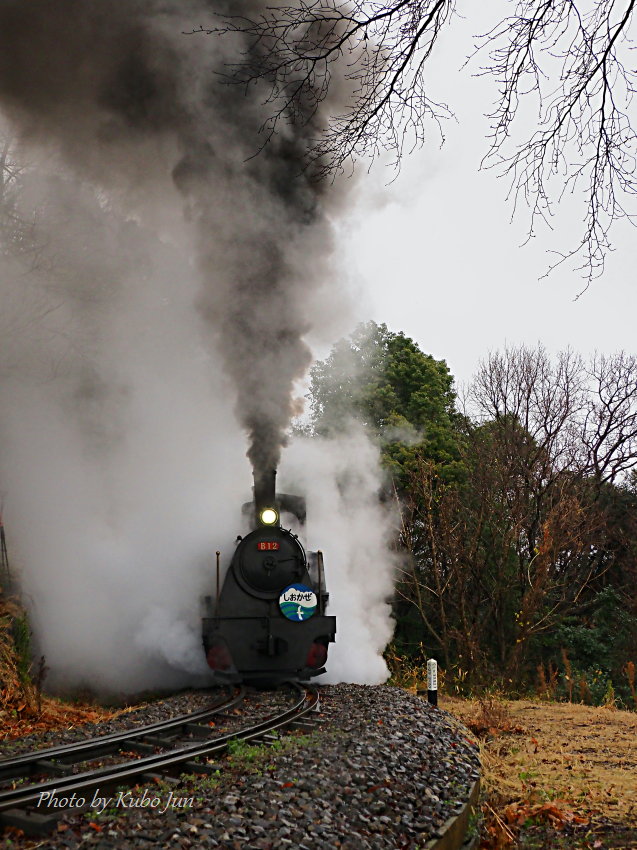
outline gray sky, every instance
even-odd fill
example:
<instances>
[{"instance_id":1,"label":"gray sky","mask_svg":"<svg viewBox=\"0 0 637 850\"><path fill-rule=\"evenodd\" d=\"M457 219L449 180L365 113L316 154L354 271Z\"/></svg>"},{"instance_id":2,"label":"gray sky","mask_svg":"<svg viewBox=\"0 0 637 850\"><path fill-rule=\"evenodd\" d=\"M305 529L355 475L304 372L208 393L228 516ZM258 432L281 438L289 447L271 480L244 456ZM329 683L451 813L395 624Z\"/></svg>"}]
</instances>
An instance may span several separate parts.
<instances>
[{"instance_id":1,"label":"gray sky","mask_svg":"<svg viewBox=\"0 0 637 850\"><path fill-rule=\"evenodd\" d=\"M356 200L339 223L338 271L355 293L355 321L373 319L414 338L423 350L447 361L458 382L468 380L486 351L510 344L543 342L551 352L569 345L584 354L594 351L635 350L635 323L637 300L633 271L637 261L637 231L626 223L612 233L616 251L608 257L606 271L577 299L585 283L571 260L540 281L551 261L550 250L568 250L581 238L585 205L576 198L560 204L561 217L552 230L541 224L531 244L523 246L529 224L529 211L522 203L512 224L512 205L506 201L508 185L492 171L478 171L487 147L488 122L483 116L494 96L490 82L459 69L471 43L462 37L477 30L479 25L461 21L446 43L444 59L431 67L432 94L449 102L458 120L445 123L446 144L442 147L433 127L429 146L405 158L400 176L390 185L394 172L378 163L368 175L361 168L355 191Z\"/></svg>"}]
</instances>

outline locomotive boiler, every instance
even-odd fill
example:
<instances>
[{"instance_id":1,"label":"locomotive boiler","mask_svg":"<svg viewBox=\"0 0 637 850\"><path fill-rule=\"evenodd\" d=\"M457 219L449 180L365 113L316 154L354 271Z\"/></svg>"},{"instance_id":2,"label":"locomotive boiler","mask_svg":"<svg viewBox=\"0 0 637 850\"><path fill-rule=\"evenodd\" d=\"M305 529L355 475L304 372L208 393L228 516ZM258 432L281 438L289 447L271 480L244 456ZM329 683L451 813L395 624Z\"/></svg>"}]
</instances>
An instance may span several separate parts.
<instances>
[{"instance_id":1,"label":"locomotive boiler","mask_svg":"<svg viewBox=\"0 0 637 850\"><path fill-rule=\"evenodd\" d=\"M303 681L324 672L329 643L335 640L336 618L325 614L328 600L322 553L305 551L296 533L284 527L284 519L296 518L301 527L305 521L305 501L300 497L276 493L275 483L276 471L255 478L254 501L243 506L244 519L251 529L244 537L238 536L235 552L221 588L217 563L216 595L206 597L206 615L203 619L202 639L207 662L218 682L243 682L261 686L271 686L284 681Z\"/></svg>"}]
</instances>

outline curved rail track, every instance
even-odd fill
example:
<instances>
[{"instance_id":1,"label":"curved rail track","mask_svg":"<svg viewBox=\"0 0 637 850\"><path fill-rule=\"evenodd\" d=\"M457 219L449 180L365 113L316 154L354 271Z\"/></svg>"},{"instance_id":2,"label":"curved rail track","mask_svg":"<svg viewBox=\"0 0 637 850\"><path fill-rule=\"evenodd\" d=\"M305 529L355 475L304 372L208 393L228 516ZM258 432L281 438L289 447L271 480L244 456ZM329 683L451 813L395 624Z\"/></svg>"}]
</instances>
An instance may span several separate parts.
<instances>
[{"instance_id":1,"label":"curved rail track","mask_svg":"<svg viewBox=\"0 0 637 850\"><path fill-rule=\"evenodd\" d=\"M223 753L231 741L239 739L247 741L261 740L267 743L274 731L287 727L316 728L307 716L319 709L318 689L292 684L299 694L293 705L264 721L229 733L215 736L213 730L201 722L213 716L219 716L242 700L245 694L244 689L222 703L192 713L124 732L30 753L0 762L0 779L23 778L44 773L55 774L55 778L16 787L0 792L0 826L16 826L28 833L40 833L51 829L68 807L71 799L75 810L89 807L78 805L78 801L91 799L86 795L97 790L136 785L140 780L163 779L172 780L181 773L213 773L218 768L205 761L211 756ZM71 773L73 765L110 753L132 751L141 754L138 758L78 773ZM195 735L199 740L170 740L165 733ZM44 799L47 803L45 815L37 810Z\"/></svg>"},{"instance_id":2,"label":"curved rail track","mask_svg":"<svg viewBox=\"0 0 637 850\"><path fill-rule=\"evenodd\" d=\"M228 711L242 701L245 695L245 689L241 689L201 710L176 716L166 720L108 735L91 738L75 743L38 750L0 761L0 782L11 779L28 777L38 774L64 775L71 772L73 764L117 752L134 751L137 746L140 752L149 752L153 745L166 746L170 743L169 738L164 736L185 733L196 734L200 729L209 734L210 730L201 724Z\"/></svg>"}]
</instances>

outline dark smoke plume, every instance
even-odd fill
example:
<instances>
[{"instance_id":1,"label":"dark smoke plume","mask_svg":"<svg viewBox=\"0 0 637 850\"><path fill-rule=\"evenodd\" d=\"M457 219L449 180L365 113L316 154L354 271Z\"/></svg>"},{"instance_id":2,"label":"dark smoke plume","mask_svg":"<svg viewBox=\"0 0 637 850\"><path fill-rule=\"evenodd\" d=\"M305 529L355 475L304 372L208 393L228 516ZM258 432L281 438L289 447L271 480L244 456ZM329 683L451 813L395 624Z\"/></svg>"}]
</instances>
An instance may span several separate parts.
<instances>
[{"instance_id":1,"label":"dark smoke plume","mask_svg":"<svg viewBox=\"0 0 637 850\"><path fill-rule=\"evenodd\" d=\"M311 356L302 338L309 328L307 289L321 282L329 238L321 187L302 168L312 126L284 128L257 156L259 128L266 117L259 87L242 88L220 84L219 72L247 46L238 35L224 40L182 34L210 21L215 11L256 16L267 4L242 0L225 3L211 0L29 0L0 0L0 105L25 144L51 150L90 183L135 208L136 195L147 203L153 188L172 180L183 196L187 217L196 231L197 261L203 281L199 307L215 332L216 343L235 387L237 416L250 437L249 457L257 474L276 467L294 406L293 383L305 372Z\"/></svg>"},{"instance_id":2,"label":"dark smoke plume","mask_svg":"<svg viewBox=\"0 0 637 850\"><path fill-rule=\"evenodd\" d=\"M14 178L0 189L0 257L0 490L5 491L8 548L39 644L51 669L48 687L87 685L116 692L184 685L209 674L202 654L197 597L213 592L214 552L220 548L222 569L228 565L249 475L243 436L232 415L233 405L248 436L257 489L276 466L294 404L293 385L310 360L303 336L311 324L337 334L348 300L331 285L327 262L335 187L313 182L302 166L312 127L285 126L256 157L268 90L222 85L217 74L250 47L237 34L221 39L182 34L213 23L214 11L258 17L265 4L235 0L0 0L0 146L14 166ZM389 604L395 559L387 544L396 537L391 518L375 496L381 481L377 450L360 430L335 441L295 440L280 467L281 489L308 495L307 545L325 550L332 609L343 618L330 659L332 680L381 682L387 671L380 652L391 632Z\"/></svg>"}]
</instances>

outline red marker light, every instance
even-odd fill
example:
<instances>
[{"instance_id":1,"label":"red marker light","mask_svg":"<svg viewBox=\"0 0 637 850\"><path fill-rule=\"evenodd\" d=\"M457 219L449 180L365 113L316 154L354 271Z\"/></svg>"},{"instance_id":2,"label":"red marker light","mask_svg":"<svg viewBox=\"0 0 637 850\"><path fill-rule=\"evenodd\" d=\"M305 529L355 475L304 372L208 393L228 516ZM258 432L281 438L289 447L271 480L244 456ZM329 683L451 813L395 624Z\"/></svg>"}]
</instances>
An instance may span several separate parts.
<instances>
[{"instance_id":1,"label":"red marker light","mask_svg":"<svg viewBox=\"0 0 637 850\"><path fill-rule=\"evenodd\" d=\"M226 645L220 642L217 642L208 650L206 658L209 667L213 670L225 671L230 669L233 664L232 658Z\"/></svg>"},{"instance_id":2,"label":"red marker light","mask_svg":"<svg viewBox=\"0 0 637 850\"><path fill-rule=\"evenodd\" d=\"M317 669L323 666L327 660L328 652L327 648L324 644L317 642L313 642L308 653L306 660L306 666L313 669Z\"/></svg>"}]
</instances>

